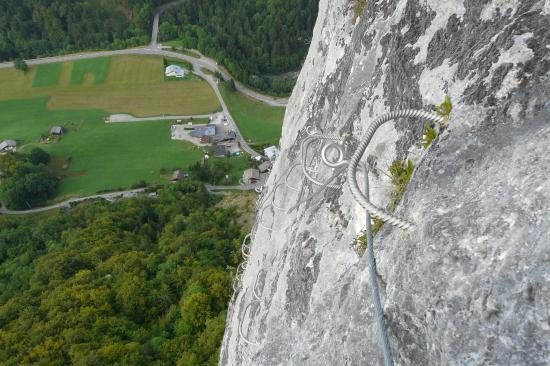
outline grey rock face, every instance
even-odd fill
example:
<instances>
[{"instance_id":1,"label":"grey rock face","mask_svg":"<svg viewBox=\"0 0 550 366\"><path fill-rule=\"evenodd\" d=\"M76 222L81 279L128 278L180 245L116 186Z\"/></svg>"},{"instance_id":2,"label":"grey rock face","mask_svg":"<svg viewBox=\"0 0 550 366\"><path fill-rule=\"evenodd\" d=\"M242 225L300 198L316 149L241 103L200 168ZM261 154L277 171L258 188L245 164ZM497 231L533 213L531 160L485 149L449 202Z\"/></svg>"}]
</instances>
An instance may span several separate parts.
<instances>
[{"instance_id":1,"label":"grey rock face","mask_svg":"<svg viewBox=\"0 0 550 366\"><path fill-rule=\"evenodd\" d=\"M417 168L396 214L416 224L415 232L404 232L386 225L374 240L382 298L394 360L397 365L550 365L550 1L438 1L434 0L368 1L359 19L353 24L353 3L348 0L320 0L320 11L309 54L286 112L280 155L265 188L271 193L259 209L249 264L229 309L220 365L377 365L382 363L370 294L366 257L359 258L350 245L364 227L365 213L352 198L344 177L339 178L342 188L311 197L318 188L304 178L300 167L291 169L300 159L300 142L313 130L334 136L351 135L345 147L350 156L371 121L384 112L405 108L430 110L448 94L454 105L448 126L428 150L421 149L422 121L399 120L380 127L364 156L371 170L371 200L384 208L392 188L386 171L394 159L412 159ZM333 172L320 163L315 174L322 181ZM288 174L288 185L280 184Z\"/></svg>"}]
</instances>

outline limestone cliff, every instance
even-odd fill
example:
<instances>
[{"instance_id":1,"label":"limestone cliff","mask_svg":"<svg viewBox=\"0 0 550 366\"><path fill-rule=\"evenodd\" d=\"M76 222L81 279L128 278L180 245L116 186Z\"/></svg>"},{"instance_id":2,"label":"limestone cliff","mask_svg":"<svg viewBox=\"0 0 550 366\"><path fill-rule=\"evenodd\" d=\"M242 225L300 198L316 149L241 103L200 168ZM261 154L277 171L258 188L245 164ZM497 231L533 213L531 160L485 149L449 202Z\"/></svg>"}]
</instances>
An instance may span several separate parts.
<instances>
[{"instance_id":1,"label":"limestone cliff","mask_svg":"<svg viewBox=\"0 0 550 366\"><path fill-rule=\"evenodd\" d=\"M354 21L355 0L322 0L310 50L286 113L279 156L265 189L272 194L259 207L249 263L230 306L220 365L381 365L365 258L360 258L350 245L364 227L365 213L352 198L344 176L338 180L343 187L306 200L318 188L304 178L300 167L291 170L286 184L275 187L300 159L300 142L313 130L334 136L351 135L345 146L350 155L371 121L383 112L405 108L430 110L448 94L454 106L447 127L427 150L421 147L423 121L404 119L384 125L377 133L364 156L371 170L371 198L378 206L386 206L393 188L386 171L394 160L412 159L416 169L396 214L416 224L417 231L405 232L386 224L375 238L375 254L391 348L397 365L550 365L550 44L550 0L441 1L437 0L367 1L358 19ZM333 171L318 163L316 177L329 178Z\"/></svg>"}]
</instances>

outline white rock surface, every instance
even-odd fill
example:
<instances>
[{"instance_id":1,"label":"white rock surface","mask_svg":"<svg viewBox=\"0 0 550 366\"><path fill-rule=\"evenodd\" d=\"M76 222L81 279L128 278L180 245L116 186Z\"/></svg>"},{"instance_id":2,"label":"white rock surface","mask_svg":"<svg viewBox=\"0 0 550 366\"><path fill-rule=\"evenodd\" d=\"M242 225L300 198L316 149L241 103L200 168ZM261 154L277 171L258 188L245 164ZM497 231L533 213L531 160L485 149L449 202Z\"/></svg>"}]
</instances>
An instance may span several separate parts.
<instances>
[{"instance_id":1,"label":"white rock surface","mask_svg":"<svg viewBox=\"0 0 550 366\"><path fill-rule=\"evenodd\" d=\"M412 159L417 168L397 214L417 224L418 230L407 234L386 225L375 239L377 267L395 365L550 365L550 87L548 72L550 68L550 31L547 1L526 0L462 2L446 5L432 0L368 1L357 23L353 24L353 3L346 0L321 0L319 16L307 58L286 112L280 154L266 187L271 194L259 209L249 265L230 307L219 365L378 365L382 362L376 334L366 261L355 254L350 244L363 227L364 213L352 198L343 176L340 190L328 190L317 199L310 196L317 188L307 181L298 167L291 170L287 186L278 184L300 159L300 144L309 129L336 136L352 135L345 148L350 155L372 119L388 110L406 108L430 110L449 93L454 108L447 128L427 151L420 148L423 121L401 120L388 124L376 134L364 157L371 170L372 201L385 207L392 188L386 172L394 159ZM318 178L328 178L333 171L320 165ZM288 212L300 200L297 209Z\"/></svg>"}]
</instances>

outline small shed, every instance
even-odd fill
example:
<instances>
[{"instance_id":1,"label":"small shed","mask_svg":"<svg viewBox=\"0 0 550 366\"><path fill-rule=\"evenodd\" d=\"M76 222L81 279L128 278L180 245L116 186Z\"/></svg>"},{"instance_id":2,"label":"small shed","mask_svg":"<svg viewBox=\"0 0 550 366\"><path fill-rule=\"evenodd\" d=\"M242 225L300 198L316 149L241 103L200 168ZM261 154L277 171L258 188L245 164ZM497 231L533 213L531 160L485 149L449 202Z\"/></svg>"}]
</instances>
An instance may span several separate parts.
<instances>
[{"instance_id":1,"label":"small shed","mask_svg":"<svg viewBox=\"0 0 550 366\"><path fill-rule=\"evenodd\" d=\"M268 157L268 159L273 160L276 158L279 152L279 151L276 146L271 146L263 150L266 157Z\"/></svg>"},{"instance_id":2,"label":"small shed","mask_svg":"<svg viewBox=\"0 0 550 366\"><path fill-rule=\"evenodd\" d=\"M260 173L258 169L250 169L244 171L242 180L244 184L253 184L259 181L260 177Z\"/></svg>"},{"instance_id":3,"label":"small shed","mask_svg":"<svg viewBox=\"0 0 550 366\"><path fill-rule=\"evenodd\" d=\"M265 173L271 170L272 166L272 165L271 161L266 161L259 165L258 169L260 172L261 173Z\"/></svg>"},{"instance_id":4,"label":"small shed","mask_svg":"<svg viewBox=\"0 0 550 366\"><path fill-rule=\"evenodd\" d=\"M223 157L227 156L227 147L223 145L216 145L214 148L213 156L216 157Z\"/></svg>"},{"instance_id":5,"label":"small shed","mask_svg":"<svg viewBox=\"0 0 550 366\"><path fill-rule=\"evenodd\" d=\"M50 131L50 135L55 136L59 136L63 134L63 128L60 126L53 126Z\"/></svg>"},{"instance_id":6,"label":"small shed","mask_svg":"<svg viewBox=\"0 0 550 366\"><path fill-rule=\"evenodd\" d=\"M171 182L175 183L176 182L184 179L188 177L188 175L186 172L179 170L175 170L172 175Z\"/></svg>"},{"instance_id":7,"label":"small shed","mask_svg":"<svg viewBox=\"0 0 550 366\"><path fill-rule=\"evenodd\" d=\"M209 136L202 136L200 139L200 143L205 144L210 144L211 142L211 137Z\"/></svg>"},{"instance_id":8,"label":"small shed","mask_svg":"<svg viewBox=\"0 0 550 366\"><path fill-rule=\"evenodd\" d=\"M17 145L16 141L14 140L6 140L0 143L0 152L16 151Z\"/></svg>"}]
</instances>

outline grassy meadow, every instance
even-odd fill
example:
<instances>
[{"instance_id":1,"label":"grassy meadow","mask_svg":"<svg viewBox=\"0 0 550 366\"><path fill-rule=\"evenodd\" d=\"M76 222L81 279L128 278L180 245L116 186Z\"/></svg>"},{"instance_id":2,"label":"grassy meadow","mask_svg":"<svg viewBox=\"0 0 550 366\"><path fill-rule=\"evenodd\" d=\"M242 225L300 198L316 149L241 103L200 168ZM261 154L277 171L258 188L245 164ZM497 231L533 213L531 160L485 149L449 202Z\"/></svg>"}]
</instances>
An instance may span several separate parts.
<instances>
[{"instance_id":1,"label":"grassy meadow","mask_svg":"<svg viewBox=\"0 0 550 366\"><path fill-rule=\"evenodd\" d=\"M241 93L229 91L222 83L220 90L229 110L245 139L249 141L253 141L256 144L265 144L270 143L277 144L281 136L285 109L284 107L274 107L248 97Z\"/></svg>"},{"instance_id":2,"label":"grassy meadow","mask_svg":"<svg viewBox=\"0 0 550 366\"><path fill-rule=\"evenodd\" d=\"M104 124L105 112L100 110L64 110L52 111L47 109L47 96L30 99L0 101L0 140L16 137L20 147L19 151L27 152L34 147L40 147L49 152L54 159L52 167L57 175L63 177L59 198L90 195L99 191L126 188L142 180L152 183L161 183L161 169L186 168L200 159L203 155L202 150L187 142L173 141L169 138L171 121L154 121L131 123ZM40 135L46 135L54 123L63 126L66 132L56 143L39 143Z\"/></svg>"}]
</instances>

